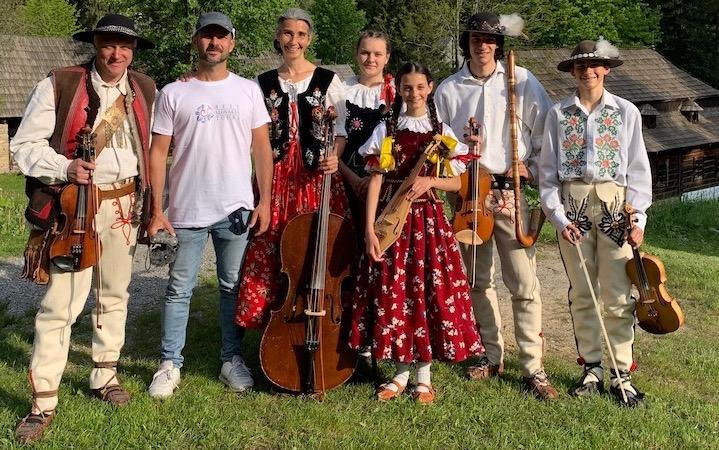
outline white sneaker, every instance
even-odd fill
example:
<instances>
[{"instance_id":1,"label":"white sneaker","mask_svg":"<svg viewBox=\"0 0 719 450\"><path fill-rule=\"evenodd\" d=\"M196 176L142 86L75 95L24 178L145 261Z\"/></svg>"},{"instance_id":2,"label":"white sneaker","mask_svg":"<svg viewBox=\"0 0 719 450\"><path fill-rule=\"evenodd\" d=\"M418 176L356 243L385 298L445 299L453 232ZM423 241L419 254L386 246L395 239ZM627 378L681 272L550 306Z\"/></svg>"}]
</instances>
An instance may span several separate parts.
<instances>
[{"instance_id":1,"label":"white sneaker","mask_svg":"<svg viewBox=\"0 0 719 450\"><path fill-rule=\"evenodd\" d=\"M219 379L233 391L236 392L242 392L253 387L254 382L250 372L243 360L239 355L235 355L230 363L230 361L223 363L219 377Z\"/></svg>"},{"instance_id":2,"label":"white sneaker","mask_svg":"<svg viewBox=\"0 0 719 450\"><path fill-rule=\"evenodd\" d=\"M180 369L173 365L172 361L167 360L161 362L157 372L154 374L153 379L148 389L149 394L152 398L159 399L164 399L170 397L180 384Z\"/></svg>"}]
</instances>

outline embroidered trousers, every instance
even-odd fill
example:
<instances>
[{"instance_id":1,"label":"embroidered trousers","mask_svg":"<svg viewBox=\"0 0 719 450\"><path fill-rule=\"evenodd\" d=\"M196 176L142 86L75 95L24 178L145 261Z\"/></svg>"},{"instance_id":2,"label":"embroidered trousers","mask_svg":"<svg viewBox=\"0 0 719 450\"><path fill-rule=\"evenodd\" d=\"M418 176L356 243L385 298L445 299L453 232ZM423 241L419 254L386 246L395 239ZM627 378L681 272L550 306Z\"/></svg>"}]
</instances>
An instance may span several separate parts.
<instances>
[{"instance_id":1,"label":"embroidered trousers","mask_svg":"<svg viewBox=\"0 0 719 450\"><path fill-rule=\"evenodd\" d=\"M128 287L130 280L138 227L130 223L134 193L118 199L107 199L101 203L96 219L97 230L102 246L100 269L101 296L92 312L93 335L92 340L92 360L96 362L117 362L125 340L125 326L129 296ZM35 319L35 335L30 366L35 391L52 391L58 389L63 371L67 363L70 341L71 327L83 309L91 289L94 291L94 267L77 272L63 272L51 263L49 284ZM102 388L115 374L115 369L93 368L90 374L90 389ZM35 401L40 410L53 410L57 404L57 395L49 398L39 398ZM98 314L98 302L100 306L100 328L97 327ZM100 189L112 189L113 185L102 185Z\"/></svg>"},{"instance_id":2,"label":"embroidered trousers","mask_svg":"<svg viewBox=\"0 0 719 450\"><path fill-rule=\"evenodd\" d=\"M612 182L589 184L579 181L570 181L562 184L562 196L567 216L585 233L580 244L596 296L603 308L603 316L610 343L620 370L629 370L633 362L632 349L634 338L634 301L630 296L631 284L625 270L626 262L633 257L631 247L623 240L626 221L623 213L625 189ZM570 284L568 296L577 348L580 358L589 363L601 362L603 338L599 321L584 272L581 267L577 249L559 236L559 247Z\"/></svg>"},{"instance_id":3,"label":"embroidered trousers","mask_svg":"<svg viewBox=\"0 0 719 450\"><path fill-rule=\"evenodd\" d=\"M511 295L515 337L519 351L519 361L523 376L530 376L543 369L542 362L543 350L542 317L542 306L539 281L536 275L535 247L523 248L516 239L514 227L514 195L512 191L493 190L487 198L489 207L494 211L495 224L492 237L485 243L476 247L476 255L474 284L471 290L475 319L479 325L486 355L491 364L497 365L503 363L504 355L504 340L502 334L502 325L494 279L494 249L495 243L501 265L502 278ZM472 247L460 243L467 275L472 285ZM523 198L524 223L526 224L528 215L526 203Z\"/></svg>"}]
</instances>

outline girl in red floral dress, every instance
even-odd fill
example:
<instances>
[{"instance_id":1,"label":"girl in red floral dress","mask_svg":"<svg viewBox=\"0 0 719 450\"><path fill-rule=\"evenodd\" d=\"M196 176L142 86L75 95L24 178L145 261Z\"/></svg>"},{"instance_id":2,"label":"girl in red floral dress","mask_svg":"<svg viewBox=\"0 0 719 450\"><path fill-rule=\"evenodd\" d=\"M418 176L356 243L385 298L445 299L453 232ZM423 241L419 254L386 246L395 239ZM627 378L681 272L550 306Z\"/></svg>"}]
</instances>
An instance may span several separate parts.
<instances>
[{"instance_id":1,"label":"girl in red floral dress","mask_svg":"<svg viewBox=\"0 0 719 450\"><path fill-rule=\"evenodd\" d=\"M344 216L350 216L346 193L340 175L337 171L338 161L336 154L324 158L320 157L322 132L321 121L326 108L333 106L337 112L335 153L340 153L344 143L344 89L337 75L330 71L316 66L304 57L312 38L313 29L311 17L303 10L291 7L278 20L275 47L282 55L283 63L279 68L260 74L258 82L265 96L265 102L271 118L270 136L274 157L274 166L271 205L271 222L267 232L252 239L248 245L241 273L235 319L238 325L249 328L259 328L265 324L271 306L280 300L281 267L279 245L281 236L287 222L298 214L315 211L319 208L323 173L332 173L330 208L332 212Z\"/></svg>"},{"instance_id":2,"label":"girl in red floral dress","mask_svg":"<svg viewBox=\"0 0 719 450\"><path fill-rule=\"evenodd\" d=\"M466 169L468 147L457 140L451 129L439 122L431 95L433 80L428 70L418 63L406 63L395 77L398 94L393 106L391 119L377 126L369 140L358 150L365 158L371 177L368 187L365 234L367 254L363 256L355 294L351 327L350 344L355 349L369 344L375 357L395 361L396 373L391 382L381 385L377 395L379 400L388 400L399 397L406 387L409 376L410 365L415 362L417 370L417 386L412 395L419 403L432 403L436 394L431 384L430 365L433 358L456 363L484 350L474 321L467 280L456 240L433 189L455 191L460 189L459 175ZM412 169L422 152L435 134L443 135L441 150L425 166L413 185L407 197L412 203L407 221L399 239L382 255L374 228L374 220Z\"/></svg>"}]
</instances>

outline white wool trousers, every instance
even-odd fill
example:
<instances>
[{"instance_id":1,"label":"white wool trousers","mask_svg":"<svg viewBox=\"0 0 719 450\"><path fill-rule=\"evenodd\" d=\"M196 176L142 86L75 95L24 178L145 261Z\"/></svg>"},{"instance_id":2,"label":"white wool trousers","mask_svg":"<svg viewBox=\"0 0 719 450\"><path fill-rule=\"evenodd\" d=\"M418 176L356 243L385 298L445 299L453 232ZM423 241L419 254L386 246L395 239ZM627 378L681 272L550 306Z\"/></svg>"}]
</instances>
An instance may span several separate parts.
<instances>
[{"instance_id":1,"label":"white wool trousers","mask_svg":"<svg viewBox=\"0 0 719 450\"><path fill-rule=\"evenodd\" d=\"M624 241L624 230L626 226L626 219L623 214L625 201L625 189L612 182L590 184L579 181L562 183L562 197L566 214L584 233L579 245L585 258L590 279L601 308L610 344L620 370L629 370L633 361L632 348L634 340L634 301L631 296L631 284L625 270L626 262L632 258L632 248ZM603 337L598 316L591 295L586 277L581 266L577 249L559 236L559 247L570 284L568 296L578 354L586 363L600 363L603 358ZM608 356L606 367L612 367Z\"/></svg>"},{"instance_id":2,"label":"white wool trousers","mask_svg":"<svg viewBox=\"0 0 719 450\"><path fill-rule=\"evenodd\" d=\"M117 362L125 340L125 327L129 295L128 290L132 268L132 261L136 245L138 226L130 221L135 194L130 194L118 199L107 199L102 202L96 217L96 227L102 247L100 266L100 276L101 294L92 312L93 333L91 354L94 362ZM35 391L40 392L57 390L67 361L70 343L71 327L83 310L90 292L95 287L94 276L98 275L93 267L77 272L63 272L51 263L49 284L35 319L35 334L30 369ZM102 388L115 375L115 370L107 368L93 368L90 375L90 389ZM41 411L53 410L57 404L57 395L46 398L36 398L36 405ZM101 190L112 189L116 185L101 185ZM98 327L98 312L101 327Z\"/></svg>"}]
</instances>

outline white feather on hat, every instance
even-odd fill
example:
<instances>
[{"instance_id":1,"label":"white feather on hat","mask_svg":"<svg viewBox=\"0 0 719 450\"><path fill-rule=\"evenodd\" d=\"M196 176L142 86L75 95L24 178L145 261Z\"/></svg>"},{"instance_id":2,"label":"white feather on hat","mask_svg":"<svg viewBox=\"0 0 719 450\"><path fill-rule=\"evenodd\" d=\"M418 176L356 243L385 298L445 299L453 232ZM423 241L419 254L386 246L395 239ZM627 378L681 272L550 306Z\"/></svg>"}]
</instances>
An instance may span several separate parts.
<instances>
[{"instance_id":1,"label":"white feather on hat","mask_svg":"<svg viewBox=\"0 0 719 450\"><path fill-rule=\"evenodd\" d=\"M602 36L600 36L595 48L595 55L605 58L619 58L619 51L617 47L613 45Z\"/></svg>"},{"instance_id":2,"label":"white feather on hat","mask_svg":"<svg viewBox=\"0 0 719 450\"><path fill-rule=\"evenodd\" d=\"M517 13L506 15L500 15L499 20L500 26L504 29L503 34L510 36L515 37L523 35L524 21Z\"/></svg>"}]
</instances>

